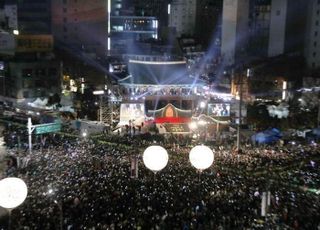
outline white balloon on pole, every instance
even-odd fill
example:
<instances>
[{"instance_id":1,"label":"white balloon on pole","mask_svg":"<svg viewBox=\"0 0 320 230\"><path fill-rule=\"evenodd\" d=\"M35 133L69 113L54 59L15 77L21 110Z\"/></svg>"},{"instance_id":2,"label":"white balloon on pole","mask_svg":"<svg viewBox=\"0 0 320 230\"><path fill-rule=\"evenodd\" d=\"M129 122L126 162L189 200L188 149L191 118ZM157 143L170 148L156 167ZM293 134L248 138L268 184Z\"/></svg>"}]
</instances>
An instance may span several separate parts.
<instances>
[{"instance_id":1,"label":"white balloon on pole","mask_svg":"<svg viewBox=\"0 0 320 230\"><path fill-rule=\"evenodd\" d=\"M149 146L144 152L143 157L143 161L146 167L152 171L155 172L159 171L166 167L166 166L168 162L168 154L167 152L163 147L159 146Z\"/></svg>"},{"instance_id":2,"label":"white balloon on pole","mask_svg":"<svg viewBox=\"0 0 320 230\"><path fill-rule=\"evenodd\" d=\"M212 164L214 159L214 155L212 150L208 147L203 145L199 145L192 148L189 154L189 159L192 165L196 168L200 170L203 170L209 168Z\"/></svg>"},{"instance_id":3,"label":"white balloon on pole","mask_svg":"<svg viewBox=\"0 0 320 230\"><path fill-rule=\"evenodd\" d=\"M9 177L4 179L0 180L0 206L4 208L11 209L15 208L23 203L27 196L28 190L27 186L23 180L18 178L13 177Z\"/></svg>"}]
</instances>

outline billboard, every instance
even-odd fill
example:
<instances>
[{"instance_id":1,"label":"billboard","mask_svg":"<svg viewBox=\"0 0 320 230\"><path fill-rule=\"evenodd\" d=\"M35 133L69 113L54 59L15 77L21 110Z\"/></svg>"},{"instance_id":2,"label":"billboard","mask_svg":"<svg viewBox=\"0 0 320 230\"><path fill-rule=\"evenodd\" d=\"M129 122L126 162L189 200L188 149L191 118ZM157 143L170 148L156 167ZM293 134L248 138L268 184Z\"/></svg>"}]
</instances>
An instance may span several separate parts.
<instances>
[{"instance_id":1,"label":"billboard","mask_svg":"<svg viewBox=\"0 0 320 230\"><path fill-rule=\"evenodd\" d=\"M120 124L124 125L130 123L130 121L136 123L134 124L140 125L142 121L143 122L144 122L145 108L143 103L122 103L120 109Z\"/></svg>"},{"instance_id":2,"label":"billboard","mask_svg":"<svg viewBox=\"0 0 320 230\"><path fill-rule=\"evenodd\" d=\"M224 117L230 116L230 104L228 103L215 103L211 104L208 104L208 114L209 116Z\"/></svg>"},{"instance_id":3,"label":"billboard","mask_svg":"<svg viewBox=\"0 0 320 230\"><path fill-rule=\"evenodd\" d=\"M48 52L53 50L53 36L51 35L20 35L16 37L16 52Z\"/></svg>"}]
</instances>

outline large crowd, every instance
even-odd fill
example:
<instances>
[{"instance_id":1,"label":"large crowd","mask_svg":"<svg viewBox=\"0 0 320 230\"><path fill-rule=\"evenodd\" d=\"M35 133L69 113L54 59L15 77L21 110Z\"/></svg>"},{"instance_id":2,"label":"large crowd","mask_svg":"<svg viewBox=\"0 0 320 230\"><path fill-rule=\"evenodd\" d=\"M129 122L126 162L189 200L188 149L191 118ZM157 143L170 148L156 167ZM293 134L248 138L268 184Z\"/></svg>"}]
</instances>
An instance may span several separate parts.
<instances>
[{"instance_id":1,"label":"large crowd","mask_svg":"<svg viewBox=\"0 0 320 230\"><path fill-rule=\"evenodd\" d=\"M219 145L211 146L215 155L215 161L209 169L199 172L189 163L188 154L193 144L187 141L182 145L177 144L177 138L173 136L164 137L141 134L135 136L129 135L122 136L105 134L96 138L80 138L71 135L57 134L49 134L39 147L35 147L30 156L23 139L19 140L19 146L7 143L8 149L7 166L1 177L15 176L23 179L28 186L28 196L24 203L12 211L12 229L175 229L320 229L320 209L319 192L314 188L319 188L320 156L317 144L299 146L293 145L261 147L247 145L240 154L234 151L231 145ZM145 167L142 160L143 150L150 145L162 145L169 151L169 164L161 171L155 174ZM271 192L270 201L266 208L267 215L261 216L261 202L264 192ZM11 141L16 130L4 132L6 142ZM0 221L0 228L6 229L8 216L1 216ZM133 176L131 166L134 158L138 163L138 170Z\"/></svg>"}]
</instances>

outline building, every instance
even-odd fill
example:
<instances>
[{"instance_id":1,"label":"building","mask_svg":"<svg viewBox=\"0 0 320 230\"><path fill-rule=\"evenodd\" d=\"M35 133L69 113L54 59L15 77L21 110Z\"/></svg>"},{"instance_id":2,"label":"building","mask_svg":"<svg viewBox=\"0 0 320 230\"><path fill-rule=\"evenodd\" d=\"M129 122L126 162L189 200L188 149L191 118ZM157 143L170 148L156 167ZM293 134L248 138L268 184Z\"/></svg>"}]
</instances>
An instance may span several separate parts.
<instances>
[{"instance_id":1,"label":"building","mask_svg":"<svg viewBox=\"0 0 320 230\"><path fill-rule=\"evenodd\" d=\"M205 47L209 49L215 48L213 49L220 53L221 43L222 14L223 0L199 0L197 2L196 19L195 36L200 43Z\"/></svg>"},{"instance_id":2,"label":"building","mask_svg":"<svg viewBox=\"0 0 320 230\"><path fill-rule=\"evenodd\" d=\"M73 52L84 53L90 56L94 59L99 58L103 58L107 53L107 44L108 12L107 1L103 0L97 0L93 1L83 0L72 1L62 0L52 0L52 32L54 36L56 44L73 50Z\"/></svg>"},{"instance_id":3,"label":"building","mask_svg":"<svg viewBox=\"0 0 320 230\"><path fill-rule=\"evenodd\" d=\"M231 65L240 61L244 58L249 59L269 57L273 57L287 53L303 54L303 45L305 30L306 14L307 1L299 0L293 2L286 0L248 0L244 1L234 0L224 1L223 9L222 36L222 46L221 51L227 64Z\"/></svg>"},{"instance_id":4,"label":"building","mask_svg":"<svg viewBox=\"0 0 320 230\"><path fill-rule=\"evenodd\" d=\"M54 58L53 51L54 42L51 33L51 14L50 1L38 1L34 0L26 1L13 1L7 0L1 5L0 14L1 31L0 36L0 55L1 91L1 95L7 97L15 99L28 99L43 96L51 96L49 94L60 93L61 89L60 84L62 64Z\"/></svg>"},{"instance_id":5,"label":"building","mask_svg":"<svg viewBox=\"0 0 320 230\"><path fill-rule=\"evenodd\" d=\"M310 0L310 3L308 7L308 13L306 34L305 45L305 52L304 52L306 60L308 66L312 68L316 68L320 67L320 29L319 31L320 23L320 1L314 0Z\"/></svg>"},{"instance_id":6,"label":"building","mask_svg":"<svg viewBox=\"0 0 320 230\"><path fill-rule=\"evenodd\" d=\"M9 26L14 29L19 31L20 34L51 34L51 0L3 0L6 14L9 19Z\"/></svg>"},{"instance_id":7,"label":"building","mask_svg":"<svg viewBox=\"0 0 320 230\"><path fill-rule=\"evenodd\" d=\"M56 93L60 94L61 90L61 80L62 66L60 62L51 60L37 59L39 60L25 61L27 60L19 61L12 61L8 62L8 74L6 77L6 87L9 89L6 96L17 99L26 99L40 97L47 97L52 94Z\"/></svg>"},{"instance_id":8,"label":"building","mask_svg":"<svg viewBox=\"0 0 320 230\"><path fill-rule=\"evenodd\" d=\"M249 25L249 17L248 19L249 11L249 0L225 0L223 3L222 29L222 36L221 53L223 58L227 65L231 65L235 63L237 57L244 54L247 42L247 38L249 30L248 23Z\"/></svg>"},{"instance_id":9,"label":"building","mask_svg":"<svg viewBox=\"0 0 320 230\"><path fill-rule=\"evenodd\" d=\"M141 0L135 0L135 7L134 5L136 15L139 16L149 16L156 17L158 21L158 34L162 34L162 30L166 28L168 25L169 18L168 9L168 5L173 1L171 0L147 0L149 1Z\"/></svg>"},{"instance_id":10,"label":"building","mask_svg":"<svg viewBox=\"0 0 320 230\"><path fill-rule=\"evenodd\" d=\"M155 11L152 7L151 2L143 5L142 2L127 1L117 0L109 0L108 3L108 19L110 23L108 25L108 54L114 56L120 56L118 55L146 52L147 47L144 47L143 43L149 41L158 39L158 21L156 17L152 15Z\"/></svg>"},{"instance_id":11,"label":"building","mask_svg":"<svg viewBox=\"0 0 320 230\"><path fill-rule=\"evenodd\" d=\"M169 27L171 27L175 28L176 32L176 36L179 37L182 35L186 35L193 36L195 32L196 12L196 0L187 0L189 1L181 0L173 0L169 8L168 6L169 20Z\"/></svg>"},{"instance_id":12,"label":"building","mask_svg":"<svg viewBox=\"0 0 320 230\"><path fill-rule=\"evenodd\" d=\"M139 16L111 16L110 19L111 24L110 35L110 44L109 46L111 55L115 55L137 53L145 52L145 48L144 48L142 43L158 38L158 22L155 17Z\"/></svg>"},{"instance_id":13,"label":"building","mask_svg":"<svg viewBox=\"0 0 320 230\"><path fill-rule=\"evenodd\" d=\"M18 10L18 29L20 34L51 34L51 0L19 0L15 2L17 2Z\"/></svg>"}]
</instances>

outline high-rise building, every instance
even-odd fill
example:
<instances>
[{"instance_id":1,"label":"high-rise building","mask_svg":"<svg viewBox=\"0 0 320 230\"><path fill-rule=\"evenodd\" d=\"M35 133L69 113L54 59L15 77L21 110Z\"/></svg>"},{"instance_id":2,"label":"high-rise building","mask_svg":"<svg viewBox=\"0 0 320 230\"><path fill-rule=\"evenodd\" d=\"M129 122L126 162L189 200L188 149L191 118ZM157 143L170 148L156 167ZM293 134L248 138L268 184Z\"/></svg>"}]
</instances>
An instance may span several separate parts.
<instances>
[{"instance_id":1,"label":"high-rise building","mask_svg":"<svg viewBox=\"0 0 320 230\"><path fill-rule=\"evenodd\" d=\"M135 12L137 16L147 16L156 17L158 21L158 24L159 34L161 34L161 30L168 26L168 19L169 21L168 12L168 6L171 2L173 0L147 0L149 1L141 0L134 0L134 4Z\"/></svg>"},{"instance_id":2,"label":"high-rise building","mask_svg":"<svg viewBox=\"0 0 320 230\"><path fill-rule=\"evenodd\" d=\"M306 34L305 45L305 52L304 52L306 60L308 66L312 68L316 68L320 67L320 1L318 0L310 0L310 3L308 7L308 13Z\"/></svg>"},{"instance_id":3,"label":"high-rise building","mask_svg":"<svg viewBox=\"0 0 320 230\"><path fill-rule=\"evenodd\" d=\"M227 65L231 65L235 63L236 58L245 52L245 48L247 43L249 28L248 26L249 22L248 14L249 16L249 0L224 0L223 4L222 40L221 49L221 53L223 58Z\"/></svg>"},{"instance_id":4,"label":"high-rise building","mask_svg":"<svg viewBox=\"0 0 320 230\"><path fill-rule=\"evenodd\" d=\"M5 4L8 6L13 6L13 5L17 6L17 15L18 29L20 34L51 34L51 0L4 0Z\"/></svg>"},{"instance_id":5,"label":"high-rise building","mask_svg":"<svg viewBox=\"0 0 320 230\"><path fill-rule=\"evenodd\" d=\"M175 28L177 37L181 36L182 35L189 35L193 36L195 32L196 12L196 0L173 0L171 4L170 4L168 8L169 18L169 26Z\"/></svg>"},{"instance_id":6,"label":"high-rise building","mask_svg":"<svg viewBox=\"0 0 320 230\"><path fill-rule=\"evenodd\" d=\"M302 53L305 30L306 12L306 8L308 1L300 0L293 1L283 0L247 0L243 1L237 0L225 0L223 8L222 39L222 53L228 65L242 60L244 56L253 58L266 57L272 57L287 53Z\"/></svg>"},{"instance_id":7,"label":"high-rise building","mask_svg":"<svg viewBox=\"0 0 320 230\"><path fill-rule=\"evenodd\" d=\"M52 30L56 43L65 45L68 47L72 47L93 56L104 57L107 51L108 5L107 0L52 0Z\"/></svg>"},{"instance_id":8,"label":"high-rise building","mask_svg":"<svg viewBox=\"0 0 320 230\"><path fill-rule=\"evenodd\" d=\"M222 16L222 12L223 0L198 0L197 3L196 24L195 29L195 36L200 43L207 47L214 47L220 50L221 42L221 36Z\"/></svg>"},{"instance_id":9,"label":"high-rise building","mask_svg":"<svg viewBox=\"0 0 320 230\"><path fill-rule=\"evenodd\" d=\"M158 39L158 22L157 18L153 16L149 16L150 11L147 16L143 13L141 8L135 8L136 5L134 1L112 0L108 0L108 17L110 22L108 25L108 53L111 55L133 54L134 53L141 52L144 48L139 45L146 41L154 39Z\"/></svg>"}]
</instances>

